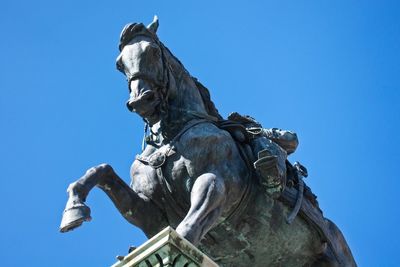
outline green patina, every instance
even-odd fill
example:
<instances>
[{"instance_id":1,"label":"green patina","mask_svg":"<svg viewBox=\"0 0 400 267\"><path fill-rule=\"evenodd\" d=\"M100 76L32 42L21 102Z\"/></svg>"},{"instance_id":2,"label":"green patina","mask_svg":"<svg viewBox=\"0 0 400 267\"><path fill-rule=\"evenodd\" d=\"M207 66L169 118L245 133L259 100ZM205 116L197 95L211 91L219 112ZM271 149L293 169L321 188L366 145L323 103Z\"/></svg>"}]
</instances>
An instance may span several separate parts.
<instances>
[{"instance_id":1,"label":"green patina","mask_svg":"<svg viewBox=\"0 0 400 267\"><path fill-rule=\"evenodd\" d=\"M161 232L133 251L126 256L120 261L114 264L112 267L186 267L217 267L219 266L215 263L203 253L186 240L178 235L171 227L167 227Z\"/></svg>"}]
</instances>

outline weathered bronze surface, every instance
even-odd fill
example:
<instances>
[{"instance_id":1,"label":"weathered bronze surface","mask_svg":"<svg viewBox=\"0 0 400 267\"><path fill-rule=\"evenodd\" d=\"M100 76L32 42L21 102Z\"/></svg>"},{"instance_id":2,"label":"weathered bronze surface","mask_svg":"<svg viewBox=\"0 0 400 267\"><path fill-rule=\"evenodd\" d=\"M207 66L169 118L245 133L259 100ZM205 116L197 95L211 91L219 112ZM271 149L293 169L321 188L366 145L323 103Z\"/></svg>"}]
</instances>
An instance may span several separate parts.
<instances>
[{"instance_id":1,"label":"weathered bronze surface","mask_svg":"<svg viewBox=\"0 0 400 267\"><path fill-rule=\"evenodd\" d=\"M60 228L63 233L73 229L90 219L90 209L84 203L91 189L96 186L102 189L111 199L124 218L144 231L150 238L169 225L183 237L202 250L221 266L356 266L350 250L340 230L330 221L324 217L312 192L302 181L307 171L299 164L293 165L287 161L287 155L295 151L298 141L295 133L276 129L265 129L251 117L233 113L226 120L221 117L210 98L209 91L183 67L182 63L169 51L157 37L158 20L156 19L148 26L134 23L125 26L121 34L117 68L127 76L130 95L127 105L128 109L141 115L151 129L145 140L147 145L133 163L131 169L131 186L127 185L107 163L90 169L68 188L69 197Z\"/></svg>"}]
</instances>

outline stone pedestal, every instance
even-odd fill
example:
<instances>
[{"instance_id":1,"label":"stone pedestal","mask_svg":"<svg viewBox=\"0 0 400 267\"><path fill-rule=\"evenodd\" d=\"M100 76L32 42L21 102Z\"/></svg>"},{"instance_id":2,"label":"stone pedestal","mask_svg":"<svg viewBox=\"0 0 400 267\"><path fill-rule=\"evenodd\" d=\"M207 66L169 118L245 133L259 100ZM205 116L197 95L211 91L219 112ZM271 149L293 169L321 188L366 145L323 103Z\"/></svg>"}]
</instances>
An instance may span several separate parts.
<instances>
[{"instance_id":1,"label":"stone pedestal","mask_svg":"<svg viewBox=\"0 0 400 267\"><path fill-rule=\"evenodd\" d=\"M192 267L218 267L218 265L194 246L188 241L177 234L175 230L170 227L167 227L142 245L130 253L122 260L111 266L114 267Z\"/></svg>"}]
</instances>

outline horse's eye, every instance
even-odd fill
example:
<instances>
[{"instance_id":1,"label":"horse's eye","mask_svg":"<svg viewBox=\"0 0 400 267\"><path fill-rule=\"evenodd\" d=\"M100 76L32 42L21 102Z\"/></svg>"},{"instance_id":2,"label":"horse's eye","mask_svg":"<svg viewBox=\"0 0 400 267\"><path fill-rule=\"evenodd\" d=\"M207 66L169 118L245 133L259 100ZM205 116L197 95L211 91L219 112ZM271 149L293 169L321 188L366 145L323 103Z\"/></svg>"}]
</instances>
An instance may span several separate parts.
<instances>
[{"instance_id":1,"label":"horse's eye","mask_svg":"<svg viewBox=\"0 0 400 267\"><path fill-rule=\"evenodd\" d=\"M159 48L154 49L154 52L153 52L156 57L160 57L161 53Z\"/></svg>"}]
</instances>

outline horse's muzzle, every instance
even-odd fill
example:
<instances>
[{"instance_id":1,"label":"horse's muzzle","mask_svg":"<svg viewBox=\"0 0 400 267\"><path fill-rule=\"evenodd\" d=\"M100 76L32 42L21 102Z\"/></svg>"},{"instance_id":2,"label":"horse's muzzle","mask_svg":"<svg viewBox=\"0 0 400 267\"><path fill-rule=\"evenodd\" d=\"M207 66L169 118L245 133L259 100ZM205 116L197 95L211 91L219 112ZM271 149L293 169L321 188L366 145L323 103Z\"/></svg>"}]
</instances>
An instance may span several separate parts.
<instances>
[{"instance_id":1,"label":"horse's muzzle","mask_svg":"<svg viewBox=\"0 0 400 267\"><path fill-rule=\"evenodd\" d=\"M145 92L139 96L135 98L130 98L127 102L126 104L128 109L132 112L136 112L140 114L141 115L143 115L147 113L151 110L152 110L154 105L153 103L155 99L155 94L154 92L149 90Z\"/></svg>"}]
</instances>

